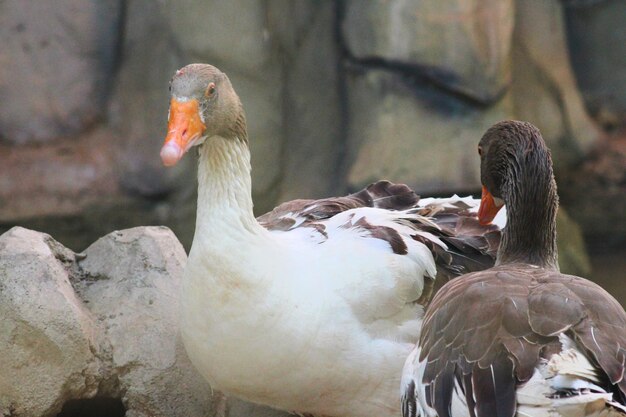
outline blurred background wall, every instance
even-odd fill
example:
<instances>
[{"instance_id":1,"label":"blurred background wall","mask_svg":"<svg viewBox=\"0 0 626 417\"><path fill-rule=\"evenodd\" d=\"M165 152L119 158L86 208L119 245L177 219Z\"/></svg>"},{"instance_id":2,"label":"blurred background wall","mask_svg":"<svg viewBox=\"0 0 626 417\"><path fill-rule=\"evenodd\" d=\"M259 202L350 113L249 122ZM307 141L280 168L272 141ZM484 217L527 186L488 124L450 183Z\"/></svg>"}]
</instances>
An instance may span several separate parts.
<instances>
[{"instance_id":1,"label":"blurred background wall","mask_svg":"<svg viewBox=\"0 0 626 417\"><path fill-rule=\"evenodd\" d=\"M166 224L189 248L195 220L195 158L189 156L175 169L162 168L158 154L166 131L169 80L175 69L194 61L214 64L229 75L247 110L252 151L254 202L259 215L283 200L344 194L381 178L407 183L423 196L480 193L476 145L485 129L498 120L511 118L527 120L539 126L552 149L564 215L559 218L561 257L566 271L592 276L625 302L626 184L626 3L622 0L357 0L328 1L298 0L107 0L0 0L0 233L17 224L49 233L76 252L110 231L138 225Z\"/></svg>"}]
</instances>

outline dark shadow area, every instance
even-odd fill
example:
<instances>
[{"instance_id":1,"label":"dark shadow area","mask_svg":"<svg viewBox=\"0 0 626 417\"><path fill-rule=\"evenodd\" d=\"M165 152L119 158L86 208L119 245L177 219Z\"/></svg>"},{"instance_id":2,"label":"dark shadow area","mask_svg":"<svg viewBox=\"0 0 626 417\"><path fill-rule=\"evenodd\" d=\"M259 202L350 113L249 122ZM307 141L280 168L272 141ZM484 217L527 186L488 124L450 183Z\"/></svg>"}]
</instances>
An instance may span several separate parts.
<instances>
[{"instance_id":1,"label":"dark shadow area","mask_svg":"<svg viewBox=\"0 0 626 417\"><path fill-rule=\"evenodd\" d=\"M85 399L75 399L67 401L63 406L61 412L55 417L124 417L126 410L121 400L120 399L104 397L95 397L97 398Z\"/></svg>"},{"instance_id":2,"label":"dark shadow area","mask_svg":"<svg viewBox=\"0 0 626 417\"><path fill-rule=\"evenodd\" d=\"M592 267L590 279L601 286L617 299L621 303L623 307L626 307L626 288L624 282L626 267L626 245L619 248L599 245L589 246L590 256Z\"/></svg>"}]
</instances>

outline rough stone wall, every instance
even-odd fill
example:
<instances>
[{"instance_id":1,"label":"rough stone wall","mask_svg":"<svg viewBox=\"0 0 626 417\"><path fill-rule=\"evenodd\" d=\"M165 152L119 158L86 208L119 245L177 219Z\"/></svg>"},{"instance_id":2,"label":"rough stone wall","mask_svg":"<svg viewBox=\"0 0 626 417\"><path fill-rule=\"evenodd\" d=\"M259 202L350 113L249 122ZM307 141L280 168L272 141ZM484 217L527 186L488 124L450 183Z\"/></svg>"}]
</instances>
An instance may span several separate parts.
<instances>
[{"instance_id":1,"label":"rough stone wall","mask_svg":"<svg viewBox=\"0 0 626 417\"><path fill-rule=\"evenodd\" d=\"M580 224L588 241L617 247L626 241L626 99L625 3L621 0L268 0L264 1L148 0L61 0L53 2L4 0L0 8L0 232L19 224L47 232L77 252L110 231L140 225L167 224L186 246L191 242L195 217L195 159L189 156L175 169L164 170L157 155L166 129L169 79L176 69L190 62L209 62L229 73L248 114L252 152L254 200L259 214L288 199L341 194L381 178L408 183L423 195L479 192L476 143L489 124L505 118L526 119L538 125L552 148L562 200L571 217L559 217L561 258L570 272L583 273L589 269L575 221ZM107 235L78 256L45 235L16 228L0 238L0 416L50 416L85 406L72 400L95 398L112 409L118 400L128 416L155 415L205 416L214 412L208 387L191 369L174 334L176 279L184 261L184 252L172 234L162 229L140 229ZM227 403L232 416L276 416L285 414L235 400ZM134 334L142 343L126 344L127 334Z\"/></svg>"},{"instance_id":2,"label":"rough stone wall","mask_svg":"<svg viewBox=\"0 0 626 417\"><path fill-rule=\"evenodd\" d=\"M576 70L578 85L587 105L588 110L601 125L607 129L623 128L626 118L626 55L626 29L624 29L624 17L626 13L626 3L621 1L568 0L564 2L567 25L568 45L573 52L571 58L573 66Z\"/></svg>"},{"instance_id":3,"label":"rough stone wall","mask_svg":"<svg viewBox=\"0 0 626 417\"><path fill-rule=\"evenodd\" d=\"M186 258L183 248L171 231L164 227L141 227L112 233L100 239L78 255L45 234L16 227L0 236L0 369L0 415L15 417L45 417L61 415L82 403L83 416L100 415L136 417L153 416L209 417L213 412L211 388L194 370L185 353L177 332L179 284ZM116 404L122 411L116 415Z\"/></svg>"},{"instance_id":4,"label":"rough stone wall","mask_svg":"<svg viewBox=\"0 0 626 417\"><path fill-rule=\"evenodd\" d=\"M168 224L186 246L192 240L195 203L195 160L188 156L180 166L167 171L161 165L157 154L165 131L168 100L167 84L174 70L189 62L210 62L228 73L242 98L248 117L252 151L254 200L259 214L286 199L344 193L379 178L405 182L424 195L478 192L478 161L473 152L481 133L493 122L507 118L526 119L538 125L552 148L565 205L576 203L569 177L614 141L605 131L625 126L623 78L623 3L618 0L593 1L525 0L448 0L338 1L288 0L209 2L198 0L117 0L103 3L91 0L65 0L49 4L31 0L0 2L0 162L0 226L4 231L17 223L48 232L76 250L111 230L143 224ZM571 213L588 236L626 235L625 216L592 216L587 209ZM590 184L607 182L624 191L624 183L614 181L616 167L609 173L594 171L598 178Z\"/></svg>"}]
</instances>

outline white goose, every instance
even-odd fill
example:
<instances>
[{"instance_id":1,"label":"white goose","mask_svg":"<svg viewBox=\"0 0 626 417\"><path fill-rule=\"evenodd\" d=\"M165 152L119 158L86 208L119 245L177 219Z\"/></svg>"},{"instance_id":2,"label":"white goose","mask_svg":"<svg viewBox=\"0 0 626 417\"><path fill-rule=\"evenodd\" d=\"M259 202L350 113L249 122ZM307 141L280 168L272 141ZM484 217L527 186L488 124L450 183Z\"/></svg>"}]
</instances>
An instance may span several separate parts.
<instances>
[{"instance_id":1,"label":"white goose","mask_svg":"<svg viewBox=\"0 0 626 417\"><path fill-rule=\"evenodd\" d=\"M420 200L410 188L381 181L351 196L314 201L299 200L283 204L257 220L253 215L247 130L243 108L226 75L211 65L193 64L178 70L171 82L171 101L168 134L160 154L165 165L175 165L193 145L199 148L198 203L195 235L184 275L182 291L181 334L190 359L204 377L218 390L247 400L290 411L320 415L355 417L397 416L400 411L399 383L402 366L418 337L424 306L430 296L437 271L449 276L492 266L500 235L497 226L481 227L476 218L476 202L472 199Z\"/></svg>"},{"instance_id":2,"label":"white goose","mask_svg":"<svg viewBox=\"0 0 626 417\"><path fill-rule=\"evenodd\" d=\"M562 274L558 271L555 223L558 201L550 154L537 128L526 122L506 121L495 125L486 132L479 144L483 198L479 213L480 221L488 223L505 203L508 208L508 217L495 267L459 277L443 286L427 309L419 344L406 362L402 384L404 417L427 416L454 417L626 417L626 314L618 302L599 286L583 278Z\"/></svg>"}]
</instances>

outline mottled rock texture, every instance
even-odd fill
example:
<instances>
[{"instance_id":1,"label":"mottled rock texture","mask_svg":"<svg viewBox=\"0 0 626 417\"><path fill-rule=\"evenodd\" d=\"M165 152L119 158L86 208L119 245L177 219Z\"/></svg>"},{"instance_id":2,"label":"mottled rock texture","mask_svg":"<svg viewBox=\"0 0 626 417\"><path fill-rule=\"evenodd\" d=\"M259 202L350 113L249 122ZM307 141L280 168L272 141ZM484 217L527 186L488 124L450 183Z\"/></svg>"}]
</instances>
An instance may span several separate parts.
<instances>
[{"instance_id":1,"label":"mottled rock texture","mask_svg":"<svg viewBox=\"0 0 626 417\"><path fill-rule=\"evenodd\" d=\"M579 192L573 179L591 158L599 161L610 148L598 126L606 130L624 127L623 90L624 1L616 0L361 0L271 0L260 2L241 0L209 3L199 0L116 0L109 2L63 0L53 3L28 1L0 1L0 139L0 233L17 224L49 232L78 252L109 231L132 226L166 224L188 248L194 232L196 180L193 152L173 169L162 168L158 153L165 134L168 103L168 82L175 69L191 62L209 62L227 72L241 97L248 116L255 209L260 215L286 199L341 195L381 178L406 182L422 195L479 192L475 146L487 125L504 118L526 119L539 127L551 147L561 193L565 196ZM598 227L607 217L624 219L623 213L602 215L609 207L624 206L625 194L602 193L601 184L619 188L614 175L598 169L596 179L588 183L595 198L570 213L588 237L601 229L611 242L626 238L621 228ZM574 199L562 199L566 208Z\"/></svg>"},{"instance_id":2,"label":"mottled rock texture","mask_svg":"<svg viewBox=\"0 0 626 417\"><path fill-rule=\"evenodd\" d=\"M578 85L590 112L601 124L608 128L626 128L626 58L626 29L625 31L626 2L619 0L605 0L601 1L565 1L565 12L568 41L572 53L571 58Z\"/></svg>"},{"instance_id":3,"label":"mottled rock texture","mask_svg":"<svg viewBox=\"0 0 626 417\"><path fill-rule=\"evenodd\" d=\"M4 370L0 382L0 414L15 417L40 417L55 416L63 409L80 400L116 400L125 407L127 417L160 416L208 416L212 414L211 390L190 365L177 333L178 287L186 256L182 247L171 231L163 227L136 228L112 233L98 240L83 253L77 254L58 243L48 235L17 227L0 236L0 352L0 367Z\"/></svg>"},{"instance_id":4,"label":"mottled rock texture","mask_svg":"<svg viewBox=\"0 0 626 417\"><path fill-rule=\"evenodd\" d=\"M46 235L20 228L15 228L0 237L0 352L0 365L4 371L0 384L0 415L23 416L47 416L57 414L67 399L93 396L98 393L96 378L102 365L99 358L104 341L101 337L102 325L89 311L74 291L68 267L76 262L74 253L66 249Z\"/></svg>"},{"instance_id":5,"label":"mottled rock texture","mask_svg":"<svg viewBox=\"0 0 626 417\"><path fill-rule=\"evenodd\" d=\"M564 271L586 275L589 266L577 223L594 247L618 247L626 241L625 149L622 128L626 125L624 43L626 20L623 0L342 0L287 0L208 2L202 0L0 1L0 233L9 230L0 239L0 415L37 416L75 415L88 403L130 416L204 416L214 412L207 386L190 367L175 336L176 291L185 253L172 233L160 228L136 229L108 234L78 256L46 235L12 227L20 225L46 231L75 251L82 251L98 238L114 230L140 225L167 224L187 248L194 233L196 178L193 152L174 169L163 169L158 154L167 127L168 82L174 70L190 62L209 62L227 72L241 97L248 116L255 208L260 215L282 200L344 194L380 178L407 183L421 194L479 193L476 145L484 130L494 121L507 118L525 119L539 126L552 149L562 201L570 216L559 217L560 260ZM277 416L286 414L232 399L225 404L231 416ZM598 127L616 131L607 137Z\"/></svg>"},{"instance_id":6,"label":"mottled rock texture","mask_svg":"<svg viewBox=\"0 0 626 417\"><path fill-rule=\"evenodd\" d=\"M348 0L342 24L342 28L348 50L354 58L361 60L384 60L389 64L415 68L428 74L432 82L439 83L452 91L482 103L492 103L498 100L510 82L510 63L509 58L514 19L514 2L510 0L428 0L424 1L402 0L391 1L379 0L364 2L357 0Z\"/></svg>"},{"instance_id":7,"label":"mottled rock texture","mask_svg":"<svg viewBox=\"0 0 626 417\"><path fill-rule=\"evenodd\" d=\"M561 199L570 209L571 217L581 225L590 245L596 248L596 252L605 252L612 247L623 249L626 245L626 131L606 138L602 141L586 160L581 162L577 168L563 180L565 184L561 193ZM622 278L618 275L612 278L617 282L621 282Z\"/></svg>"},{"instance_id":8,"label":"mottled rock texture","mask_svg":"<svg viewBox=\"0 0 626 417\"><path fill-rule=\"evenodd\" d=\"M419 83L387 71L356 68L349 76L348 87L348 105L350 120L348 127L348 159L350 168L347 175L347 182L354 190L379 178L393 178L397 181L411 184L416 190L427 195L455 190L471 190L480 188L480 161L476 154L477 141L488 127L511 114L509 100L504 99L496 105L480 110L461 100L449 98L441 92L422 88Z\"/></svg>"},{"instance_id":9,"label":"mottled rock texture","mask_svg":"<svg viewBox=\"0 0 626 417\"><path fill-rule=\"evenodd\" d=\"M516 118L530 121L539 128L551 149L556 172L563 173L568 172L588 154L599 137L600 133L587 114L570 65L566 38L562 4L559 0L526 0L516 2L516 24L514 35L512 59L513 79L511 90Z\"/></svg>"},{"instance_id":10,"label":"mottled rock texture","mask_svg":"<svg viewBox=\"0 0 626 417\"><path fill-rule=\"evenodd\" d=\"M101 2L97 0L78 1L74 0L59 0L54 2L24 1L0 1L0 103L3 103L0 113L0 139L19 144L50 141L58 137L80 133L103 117L117 59L117 44L120 37L121 0Z\"/></svg>"}]
</instances>

